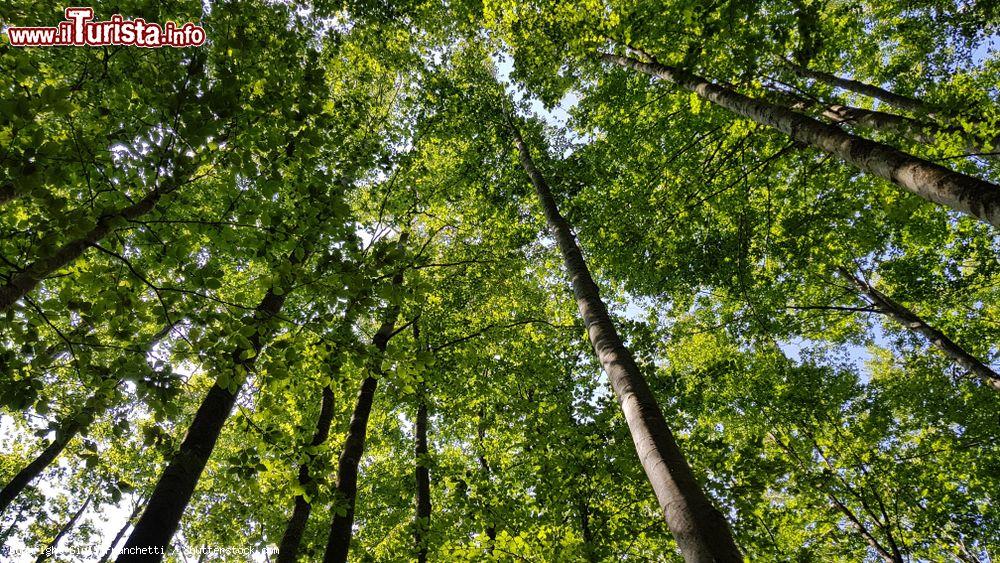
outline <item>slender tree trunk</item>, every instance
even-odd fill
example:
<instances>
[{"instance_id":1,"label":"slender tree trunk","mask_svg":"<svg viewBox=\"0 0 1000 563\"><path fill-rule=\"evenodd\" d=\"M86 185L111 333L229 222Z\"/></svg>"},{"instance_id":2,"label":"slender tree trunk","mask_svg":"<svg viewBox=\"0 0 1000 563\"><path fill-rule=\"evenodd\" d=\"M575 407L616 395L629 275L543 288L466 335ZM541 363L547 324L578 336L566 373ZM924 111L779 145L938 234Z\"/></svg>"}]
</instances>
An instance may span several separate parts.
<instances>
[{"instance_id":1,"label":"slender tree trunk","mask_svg":"<svg viewBox=\"0 0 1000 563\"><path fill-rule=\"evenodd\" d=\"M825 104L819 100L782 91L771 90L778 104L796 111L804 111L818 107L824 117L836 124L845 124L884 133L897 134L917 143L926 144L934 143L940 134L957 134L965 143L965 152L971 156L987 154L1000 144L1000 136L995 136L987 141L976 135L972 135L958 127L950 127L883 111L870 110L837 103Z\"/></svg>"},{"instance_id":2,"label":"slender tree trunk","mask_svg":"<svg viewBox=\"0 0 1000 563\"><path fill-rule=\"evenodd\" d=\"M483 408L480 409L480 421L477 431L477 435L479 443L479 450L477 459L485 479L488 483L491 475L491 468L485 456L485 417L485 413ZM487 520L485 530L488 540L487 551L488 555L493 553L497 534L496 521L490 501L486 500L484 506L484 512Z\"/></svg>"},{"instance_id":3,"label":"slender tree trunk","mask_svg":"<svg viewBox=\"0 0 1000 563\"><path fill-rule=\"evenodd\" d=\"M92 500L92 496L88 496L83 504L63 526L52 540L42 551L35 560L35 563L41 563L49 558L57 547L60 540L74 527L76 523L86 510Z\"/></svg>"},{"instance_id":4,"label":"slender tree trunk","mask_svg":"<svg viewBox=\"0 0 1000 563\"><path fill-rule=\"evenodd\" d=\"M590 563L597 563L598 559L595 553L595 547L592 530L590 524L590 507L588 502L582 492L579 493L578 510L580 524L584 545L584 549L586 560Z\"/></svg>"},{"instance_id":5,"label":"slender tree trunk","mask_svg":"<svg viewBox=\"0 0 1000 563\"><path fill-rule=\"evenodd\" d=\"M426 395L426 385L421 384L416 416L414 444L415 462L415 509L414 538L418 563L426 563L428 554L427 537L430 527L430 521L432 512L429 469L429 451L427 435L428 429L428 413ZM420 324L417 319L413 324L413 335L416 351L421 351Z\"/></svg>"},{"instance_id":6,"label":"slender tree trunk","mask_svg":"<svg viewBox=\"0 0 1000 563\"><path fill-rule=\"evenodd\" d=\"M18 509L10 523L0 534L0 547L6 544L9 537L23 520L24 511L26 506L22 505Z\"/></svg>"},{"instance_id":7,"label":"slender tree trunk","mask_svg":"<svg viewBox=\"0 0 1000 563\"><path fill-rule=\"evenodd\" d=\"M81 236L67 242L47 255L40 258L19 271L12 273L4 285L0 287L0 312L4 311L30 292L39 283L46 277L76 260L91 246L97 243L114 230L117 223L123 220L133 220L152 211L163 197L179 188L181 184L177 174L154 189L137 202L118 211L100 216L95 226Z\"/></svg>"},{"instance_id":8,"label":"slender tree trunk","mask_svg":"<svg viewBox=\"0 0 1000 563\"><path fill-rule=\"evenodd\" d=\"M90 422L105 409L102 392L98 390L86 400L82 409L63 420L56 432L55 439L13 477L10 482L0 490L0 517L5 512L20 493L50 465L60 455L75 436L86 429ZM171 323L155 334L145 349L150 350L176 326ZM64 352L66 348L52 347L45 353L50 356L55 356ZM80 330L83 324L73 331Z\"/></svg>"},{"instance_id":9,"label":"slender tree trunk","mask_svg":"<svg viewBox=\"0 0 1000 563\"><path fill-rule=\"evenodd\" d=\"M19 494L51 464L65 448L68 443L78 434L82 427L77 418L79 413L75 413L64 421L56 431L55 439L35 457L32 461L22 468L0 492L0 515L7 510Z\"/></svg>"},{"instance_id":10,"label":"slender tree trunk","mask_svg":"<svg viewBox=\"0 0 1000 563\"><path fill-rule=\"evenodd\" d=\"M278 563L294 563L297 559L299 547L310 515L312 506L310 502L306 500L303 494L295 496L293 512L288 522L280 543L277 559ZM324 444L328 437L333 415L334 403L334 395L332 389L328 386L323 389L320 413L310 445L314 447ZM305 489L312 486L313 480L309 470L309 464L313 456L309 454L309 461L300 465L298 476L299 485Z\"/></svg>"},{"instance_id":11,"label":"slender tree trunk","mask_svg":"<svg viewBox=\"0 0 1000 563\"><path fill-rule=\"evenodd\" d=\"M895 301L846 268L837 268L843 277L856 286L861 293L871 300L879 311L900 323L907 329L923 336L933 345L958 364L976 376L987 386L996 391L1000 391L1000 375L984 363L903 305Z\"/></svg>"},{"instance_id":12,"label":"slender tree trunk","mask_svg":"<svg viewBox=\"0 0 1000 563\"><path fill-rule=\"evenodd\" d=\"M274 331L274 318L279 314L287 296L287 290L278 295L270 288L246 323L257 328L249 337L247 346L237 346L231 355L233 371L226 374L226 381L218 377L199 407L180 447L162 473L141 516L136 524L123 549L128 550L155 548L156 555L128 554L124 553L117 558L118 563L145 563L162 560L224 425L234 406L247 376L252 371L261 350ZM297 256L293 251L287 261L294 267L298 267L311 254L308 250Z\"/></svg>"},{"instance_id":13,"label":"slender tree trunk","mask_svg":"<svg viewBox=\"0 0 1000 563\"><path fill-rule=\"evenodd\" d=\"M568 223L560 213L547 183L536 167L519 130L511 119L510 124L522 165L534 186L551 231L557 242L573 287L579 310L589 334L590 340L618 398L641 462L653 487L667 524L687 562L720 562L743 561L725 519L703 492L684 456L680 450L644 377L617 332Z\"/></svg>"},{"instance_id":14,"label":"slender tree trunk","mask_svg":"<svg viewBox=\"0 0 1000 563\"><path fill-rule=\"evenodd\" d=\"M337 483L335 495L334 512L324 557L324 563L345 563L347 559L352 536L357 492L359 463L364 453L368 422L371 412L378 381L374 375L368 375L362 383L353 412L343 450L338 461ZM381 371L381 359L394 332L399 313L399 305L389 305L381 325L373 338L373 344L378 351L377 355L369 361L369 373L378 375ZM393 286L398 287L403 283L403 271L400 266L392 281ZM403 232L397 246L404 249L409 233Z\"/></svg>"},{"instance_id":15,"label":"slender tree trunk","mask_svg":"<svg viewBox=\"0 0 1000 563\"><path fill-rule=\"evenodd\" d=\"M114 552L115 546L119 543L133 523L139 515L145 502L145 499L140 499L135 505L132 512L126 521L114 537L108 549L103 555L98 563L107 563L111 558Z\"/></svg>"},{"instance_id":16,"label":"slender tree trunk","mask_svg":"<svg viewBox=\"0 0 1000 563\"><path fill-rule=\"evenodd\" d=\"M790 61L785 61L796 73L803 77L821 82L830 86L857 93L879 100L900 109L926 115L933 115L935 110L928 104L918 99L894 93L880 87L864 83L856 80L843 78L829 73L809 69Z\"/></svg>"},{"instance_id":17,"label":"slender tree trunk","mask_svg":"<svg viewBox=\"0 0 1000 563\"><path fill-rule=\"evenodd\" d=\"M416 465L415 469L416 495L415 542L417 550L417 557L418 563L426 563L428 554L427 536L430 526L431 512L432 512L429 469L429 451L427 437L428 416L426 400L421 396L418 406L415 432L415 455Z\"/></svg>"},{"instance_id":18,"label":"slender tree trunk","mask_svg":"<svg viewBox=\"0 0 1000 563\"><path fill-rule=\"evenodd\" d=\"M751 98L681 69L660 64L650 57L651 62L644 62L633 58L604 53L600 55L603 60L669 81L695 93L707 100L742 116L785 133L794 140L836 156L864 171L890 181L919 196L957 211L974 216L994 226L1000 226L1000 186L977 178L956 172L931 162L905 153L890 146L853 135L837 127L768 102Z\"/></svg>"}]
</instances>

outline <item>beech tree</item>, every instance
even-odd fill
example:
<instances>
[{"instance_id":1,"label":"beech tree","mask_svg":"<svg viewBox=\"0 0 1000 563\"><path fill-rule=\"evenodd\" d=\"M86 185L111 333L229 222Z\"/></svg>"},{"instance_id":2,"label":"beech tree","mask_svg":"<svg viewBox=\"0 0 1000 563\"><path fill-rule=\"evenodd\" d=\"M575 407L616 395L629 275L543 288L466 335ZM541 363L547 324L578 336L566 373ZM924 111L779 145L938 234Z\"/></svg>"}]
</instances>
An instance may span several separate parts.
<instances>
[{"instance_id":1,"label":"beech tree","mask_svg":"<svg viewBox=\"0 0 1000 563\"><path fill-rule=\"evenodd\" d=\"M123 3L94 16L197 23L207 34L199 48L0 46L0 559L16 561L736 561L991 561L1000 549L1000 471L998 161L1000 65L993 47L1000 17L990 3L640 0L571 0ZM56 26L64 8L14 0L3 15L8 26Z\"/></svg>"}]
</instances>

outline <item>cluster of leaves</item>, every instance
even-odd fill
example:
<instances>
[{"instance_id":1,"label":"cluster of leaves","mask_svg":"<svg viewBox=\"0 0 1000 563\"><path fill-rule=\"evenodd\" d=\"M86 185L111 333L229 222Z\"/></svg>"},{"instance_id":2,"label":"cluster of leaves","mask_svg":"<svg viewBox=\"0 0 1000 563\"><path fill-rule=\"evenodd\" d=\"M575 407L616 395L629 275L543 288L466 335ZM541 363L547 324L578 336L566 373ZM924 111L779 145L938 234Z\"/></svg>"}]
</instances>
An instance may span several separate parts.
<instances>
[{"instance_id":1,"label":"cluster of leaves","mask_svg":"<svg viewBox=\"0 0 1000 563\"><path fill-rule=\"evenodd\" d=\"M543 105L572 105L569 123L526 119L524 131L614 315L700 482L730 521L741 549L754 560L851 561L898 555L906 560L990 561L999 548L1000 398L909 329L885 316L840 272L847 266L990 366L1000 357L1000 240L992 227L934 205L658 80L601 64L598 52L632 46L758 98L789 95L887 112L886 104L796 73L796 65L849 77L925 101L934 114L905 116L923 124L920 139L892 130L851 129L966 173L997 180L996 159L966 149L995 149L1000 58L984 49L1000 22L990 3L787 1L556 1L146 2L118 2L116 12L153 21L200 21L209 36L204 48L0 49L0 195L0 276L4 284L107 224L107 233L46 275L0 316L0 483L6 483L55 444L59 453L2 514L3 555L59 544L109 549L134 522L213 384L240 394L181 521L169 561L205 547L273 548L281 539L297 496L313 507L299 552L301 560L322 559L332 517L347 510L335 493L337 465L360 387L368 375L379 379L359 481L352 558L396 562L426 549L432 560L679 560L618 407L590 347L561 263L507 134L507 120ZM19 1L3 16L13 23L59 21L60 9ZM430 520L416 518L414 470L430 469ZM313 444L324 392L334 396L329 438ZM388 309L400 319L384 353L372 343ZM253 310L267 295L286 298L279 315L258 323ZM414 454L417 412L427 409L429 453ZM120 213L159 189L164 194L142 215Z\"/></svg>"}]
</instances>

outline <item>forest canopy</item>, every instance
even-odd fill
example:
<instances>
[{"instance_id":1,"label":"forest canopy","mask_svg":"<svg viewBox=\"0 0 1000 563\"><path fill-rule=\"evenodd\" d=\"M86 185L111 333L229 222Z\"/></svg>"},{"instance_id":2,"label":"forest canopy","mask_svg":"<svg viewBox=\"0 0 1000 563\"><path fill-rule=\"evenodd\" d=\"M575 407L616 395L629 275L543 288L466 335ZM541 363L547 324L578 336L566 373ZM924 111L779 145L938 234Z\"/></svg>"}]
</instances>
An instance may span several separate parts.
<instances>
[{"instance_id":1,"label":"forest canopy","mask_svg":"<svg viewBox=\"0 0 1000 563\"><path fill-rule=\"evenodd\" d=\"M67 6L12 0L3 7L0 52L0 559L15 561L364 561L992 562L1000 549L1000 3L938 0L427 0L123 1L93 5L94 18L192 23L205 32L200 46L15 46L8 26L57 26Z\"/></svg>"}]
</instances>

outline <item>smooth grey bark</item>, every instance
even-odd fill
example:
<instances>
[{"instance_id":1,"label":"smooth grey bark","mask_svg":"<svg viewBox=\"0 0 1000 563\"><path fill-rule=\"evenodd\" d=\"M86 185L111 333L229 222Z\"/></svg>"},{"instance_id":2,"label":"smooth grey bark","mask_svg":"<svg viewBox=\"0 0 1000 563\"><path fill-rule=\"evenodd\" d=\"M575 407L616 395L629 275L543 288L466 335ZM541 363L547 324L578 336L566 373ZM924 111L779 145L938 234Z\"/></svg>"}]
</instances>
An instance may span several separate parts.
<instances>
[{"instance_id":1,"label":"smooth grey bark","mask_svg":"<svg viewBox=\"0 0 1000 563\"><path fill-rule=\"evenodd\" d=\"M754 99L681 69L661 64L651 57L649 62L613 54L601 53L601 60L657 77L682 87L717 105L760 124L771 127L786 134L794 140L832 155L866 172L885 179L925 199L948 207L956 211L974 216L994 226L1000 226L1000 186L968 175L959 173L934 163L903 152L888 145L862 138L844 131L838 127L766 101Z\"/></svg>"},{"instance_id":2,"label":"smooth grey bark","mask_svg":"<svg viewBox=\"0 0 1000 563\"><path fill-rule=\"evenodd\" d=\"M844 123L882 132L897 133L918 143L929 144L935 142L940 134L957 134L964 144L964 152L970 156L983 155L990 156L1000 145L1000 136L995 136L991 139L985 139L968 133L957 127L947 127L895 114L838 104L831 104L824 109L823 115L836 123Z\"/></svg>"},{"instance_id":3,"label":"smooth grey bark","mask_svg":"<svg viewBox=\"0 0 1000 563\"><path fill-rule=\"evenodd\" d=\"M277 563L294 563L297 559L302 537L305 531L312 507L311 503L304 498L303 493L295 496L293 512L287 524L279 545L279 550L277 558ZM328 437L333 416L334 400L334 393L328 385L322 391L321 409L311 441L310 446L319 446L325 443ZM314 481L309 469L309 460L299 466L298 481L303 488L310 487ZM313 456L309 455L310 461Z\"/></svg>"},{"instance_id":4,"label":"smooth grey bark","mask_svg":"<svg viewBox=\"0 0 1000 563\"><path fill-rule=\"evenodd\" d=\"M343 563L347 561L352 536L358 484L358 468L364 453L368 424L378 383L377 375L381 372L381 358L387 348L389 340L395 333L395 327L401 308L397 305L389 305L386 310L380 327L374 336L372 342L378 353L375 357L370 359L368 366L369 375L363 380L352 415L342 452L338 460L337 481L335 491L335 507L343 508L343 513L334 511L324 555L323 563ZM401 266L391 280L392 285L397 288L403 284L403 270ZM403 232L396 247L403 249L408 239L408 232Z\"/></svg>"},{"instance_id":5,"label":"smooth grey bark","mask_svg":"<svg viewBox=\"0 0 1000 563\"><path fill-rule=\"evenodd\" d=\"M118 222L136 219L152 211L163 197L177 190L183 183L178 179L179 173L152 190L141 199L133 204L111 213L104 214L97 219L96 225L81 236L65 243L47 255L39 258L22 269L11 274L4 285L0 286L0 312L5 311L30 292L45 278L76 260L89 248L103 239L114 230Z\"/></svg>"},{"instance_id":6,"label":"smooth grey bark","mask_svg":"<svg viewBox=\"0 0 1000 563\"><path fill-rule=\"evenodd\" d=\"M778 104L796 111L806 111L817 108L823 117L838 125L855 126L883 133L896 134L915 142L923 144L934 143L941 134L955 134L961 138L965 147L965 152L971 156L986 155L1000 144L1000 136L985 140L978 136L970 134L958 127L952 127L888 112L866 109L838 103L825 103L818 99L772 89L770 93Z\"/></svg>"},{"instance_id":7,"label":"smooth grey bark","mask_svg":"<svg viewBox=\"0 0 1000 563\"><path fill-rule=\"evenodd\" d=\"M595 351L617 396L635 445L637 453L658 500L667 524L687 562L731 562L743 560L725 518L712 504L701 488L666 422L662 412L632 355L618 334L569 225L560 213L547 183L537 168L519 130L511 117L509 124L522 166L533 184L551 232L556 240L572 285L577 304Z\"/></svg>"},{"instance_id":8,"label":"smooth grey bark","mask_svg":"<svg viewBox=\"0 0 1000 563\"><path fill-rule=\"evenodd\" d=\"M83 504L63 526L51 541L36 558L35 563L41 563L47 560L53 553L61 539L74 527L76 523L88 507L92 499L92 496L88 496Z\"/></svg>"},{"instance_id":9,"label":"smooth grey bark","mask_svg":"<svg viewBox=\"0 0 1000 563\"><path fill-rule=\"evenodd\" d=\"M925 115L934 115L935 108L920 100L892 92L883 88L851 79L844 78L825 72L806 68L786 59L785 63L797 74L803 77L821 82L833 87L861 94L882 101L899 109Z\"/></svg>"},{"instance_id":10,"label":"smooth grey bark","mask_svg":"<svg viewBox=\"0 0 1000 563\"><path fill-rule=\"evenodd\" d=\"M870 300L879 311L900 323L903 327L928 339L930 343L958 364L980 379L986 386L996 391L1000 391L1000 375L983 362L971 354L940 331L929 324L912 311L880 291L863 279L844 267L838 267L840 274Z\"/></svg>"}]
</instances>

